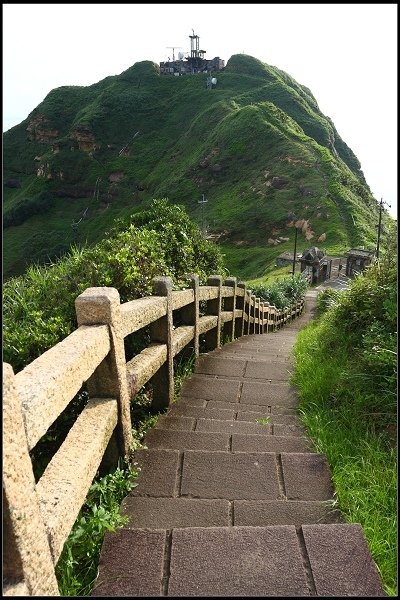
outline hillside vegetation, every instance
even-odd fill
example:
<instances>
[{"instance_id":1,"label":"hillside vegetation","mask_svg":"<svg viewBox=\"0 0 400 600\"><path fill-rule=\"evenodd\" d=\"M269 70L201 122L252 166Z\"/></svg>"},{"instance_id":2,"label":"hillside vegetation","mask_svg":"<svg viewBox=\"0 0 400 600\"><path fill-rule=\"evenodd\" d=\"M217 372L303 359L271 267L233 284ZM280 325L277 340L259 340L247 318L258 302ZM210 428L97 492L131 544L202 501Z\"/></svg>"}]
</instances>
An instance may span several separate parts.
<instances>
[{"instance_id":1,"label":"hillside vegetation","mask_svg":"<svg viewBox=\"0 0 400 600\"><path fill-rule=\"evenodd\" d=\"M203 285L210 273L224 274L223 259L217 246L204 239L198 226L191 221L182 207L171 205L165 200L154 201L148 210L140 212L128 219L119 221L100 243L83 249L73 249L71 253L49 266L31 266L26 274L12 278L5 282L3 290L3 315L4 319L3 342L4 360L12 365L15 372L19 371L37 357L71 333L76 328L76 321L74 304L76 297L88 287L108 286L117 288L122 302L152 294L152 279L157 276L171 276L176 287L187 287L187 275L193 272L197 273Z\"/></svg>"},{"instance_id":2,"label":"hillside vegetation","mask_svg":"<svg viewBox=\"0 0 400 600\"><path fill-rule=\"evenodd\" d=\"M372 555L378 566L386 592L394 597L397 592L397 453L396 449L397 427L397 268L392 254L392 265L388 259L377 262L354 280L348 290L343 292L328 289L319 296L317 302L320 316L299 333L295 347L295 373L293 381L299 390L300 400L299 409L317 451L326 455L331 468L338 505L348 522L360 523L366 536Z\"/></svg>"},{"instance_id":3,"label":"hillside vegetation","mask_svg":"<svg viewBox=\"0 0 400 600\"><path fill-rule=\"evenodd\" d=\"M282 71L245 55L233 55L218 76L216 89L207 90L205 74L178 77L160 76L158 65L149 61L137 63L119 75L109 77L89 87L65 86L52 90L41 104L21 123L4 134L4 272L6 277L23 273L28 265L37 262L43 263L66 252L71 245L91 244L100 240L115 218L126 216L148 204L153 198L168 197L172 203L181 203L199 223L205 222L208 232L222 246L231 274L249 278L262 275L278 254L293 247L294 224L301 228L298 251L312 244L322 245L327 253L338 254L352 246L375 246L377 208L355 155L340 137L331 120L322 114L311 92ZM199 205L203 192L208 201L206 205Z\"/></svg>"}]
</instances>

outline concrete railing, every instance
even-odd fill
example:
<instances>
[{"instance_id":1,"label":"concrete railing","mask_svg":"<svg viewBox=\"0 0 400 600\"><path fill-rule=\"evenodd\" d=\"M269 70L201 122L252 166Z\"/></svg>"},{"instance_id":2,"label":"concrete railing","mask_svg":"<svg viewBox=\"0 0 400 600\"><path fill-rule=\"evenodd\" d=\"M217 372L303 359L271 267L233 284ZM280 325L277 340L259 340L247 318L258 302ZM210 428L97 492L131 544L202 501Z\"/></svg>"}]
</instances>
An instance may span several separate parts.
<instances>
[{"instance_id":1,"label":"concrete railing","mask_svg":"<svg viewBox=\"0 0 400 600\"><path fill-rule=\"evenodd\" d=\"M3 437L4 562L3 567L4 595L59 595L55 572L55 566L100 464L131 453L130 400L149 380L153 387L152 408L158 410L168 407L174 396L174 357L184 349L199 356L199 337L203 340L206 352L221 346L221 337L230 340L248 334L262 334L277 330L302 312L305 301L300 301L285 310L279 310L251 294L244 284L231 277L223 282L220 276L211 276L205 286L200 286L196 274L188 277L190 288L174 292L170 278L155 278L154 295L121 304L118 291L112 287L89 288L75 300L78 327L73 333L36 359L15 376L10 364L4 364ZM86 382L89 400L37 483L34 478L30 452L82 387ZM128 362L125 358L124 339L145 327L150 328L150 345Z\"/></svg>"}]
</instances>

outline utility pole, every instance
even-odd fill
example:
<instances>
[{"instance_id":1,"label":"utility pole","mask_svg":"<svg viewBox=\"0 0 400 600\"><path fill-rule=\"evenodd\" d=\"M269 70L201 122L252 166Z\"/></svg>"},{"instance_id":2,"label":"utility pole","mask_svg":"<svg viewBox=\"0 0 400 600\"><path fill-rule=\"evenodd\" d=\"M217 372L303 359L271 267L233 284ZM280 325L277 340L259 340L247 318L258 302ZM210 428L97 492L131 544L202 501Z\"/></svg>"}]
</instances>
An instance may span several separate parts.
<instances>
[{"instance_id":1,"label":"utility pole","mask_svg":"<svg viewBox=\"0 0 400 600\"><path fill-rule=\"evenodd\" d=\"M377 242L376 253L376 257L378 260L379 256L380 243L381 229L381 224L382 216L383 204L386 204L389 208L392 206L383 201L382 197L379 206L379 213L378 232Z\"/></svg>"},{"instance_id":2,"label":"utility pole","mask_svg":"<svg viewBox=\"0 0 400 600\"><path fill-rule=\"evenodd\" d=\"M206 199L204 194L202 194L202 200L200 200L199 199L198 204L201 204L202 220L202 228L203 234L205 237L206 232L205 219L205 207L204 205L209 201Z\"/></svg>"}]
</instances>

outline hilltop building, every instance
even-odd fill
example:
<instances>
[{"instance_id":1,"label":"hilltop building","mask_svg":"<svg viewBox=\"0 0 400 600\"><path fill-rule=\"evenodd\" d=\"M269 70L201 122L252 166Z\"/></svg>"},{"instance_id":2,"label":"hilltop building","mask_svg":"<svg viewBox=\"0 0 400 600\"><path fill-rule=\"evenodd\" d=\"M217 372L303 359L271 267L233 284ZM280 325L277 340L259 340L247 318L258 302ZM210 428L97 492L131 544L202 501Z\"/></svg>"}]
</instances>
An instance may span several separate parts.
<instances>
[{"instance_id":1,"label":"hilltop building","mask_svg":"<svg viewBox=\"0 0 400 600\"><path fill-rule=\"evenodd\" d=\"M175 61L175 48L171 47L173 51L172 61L160 62L160 74L169 74L177 76L204 72L219 71L223 69L226 62L218 57L208 60L204 58L206 51L199 49L199 36L195 35L192 29L193 35L189 36L191 43L191 49L190 54L181 52L178 53L178 59Z\"/></svg>"}]
</instances>

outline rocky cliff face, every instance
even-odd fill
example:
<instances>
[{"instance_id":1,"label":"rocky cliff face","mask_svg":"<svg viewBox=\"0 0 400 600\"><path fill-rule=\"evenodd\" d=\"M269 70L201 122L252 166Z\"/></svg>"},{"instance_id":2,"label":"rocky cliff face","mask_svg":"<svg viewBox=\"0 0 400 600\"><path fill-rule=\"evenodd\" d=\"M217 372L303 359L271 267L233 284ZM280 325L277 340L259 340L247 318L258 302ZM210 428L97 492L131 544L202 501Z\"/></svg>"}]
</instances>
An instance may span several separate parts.
<instances>
[{"instance_id":1,"label":"rocky cliff face","mask_svg":"<svg viewBox=\"0 0 400 600\"><path fill-rule=\"evenodd\" d=\"M53 142L57 138L59 134L58 130L48 126L49 120L43 115L38 115L31 119L26 129L29 133L28 139L43 144L48 144Z\"/></svg>"},{"instance_id":2,"label":"rocky cliff face","mask_svg":"<svg viewBox=\"0 0 400 600\"><path fill-rule=\"evenodd\" d=\"M84 152L92 152L101 147L96 142L95 137L93 133L89 128L84 126L81 126L76 128L71 132L70 137L71 140L76 141L78 145L78 149Z\"/></svg>"}]
</instances>

